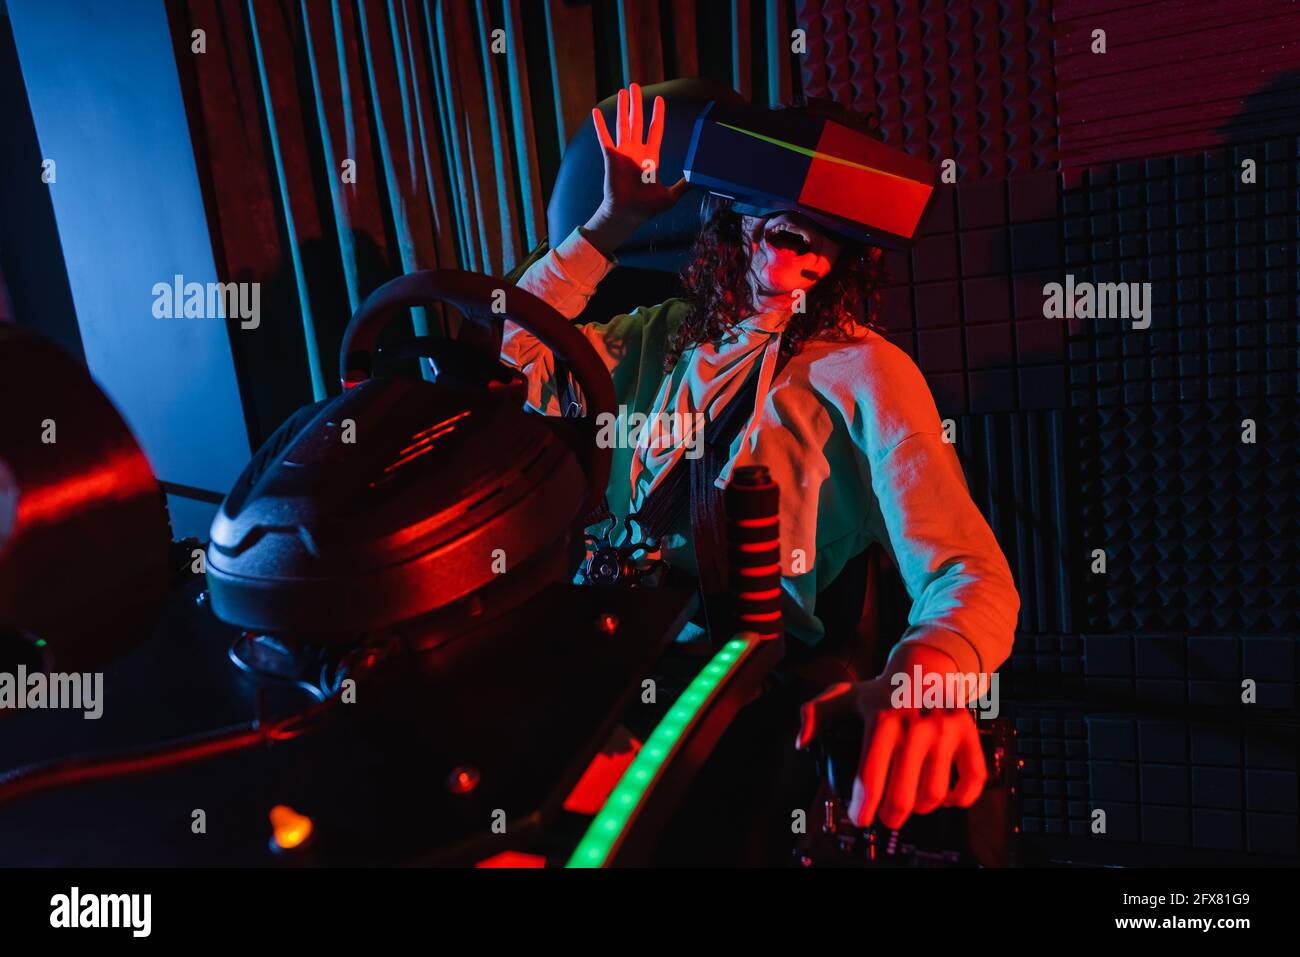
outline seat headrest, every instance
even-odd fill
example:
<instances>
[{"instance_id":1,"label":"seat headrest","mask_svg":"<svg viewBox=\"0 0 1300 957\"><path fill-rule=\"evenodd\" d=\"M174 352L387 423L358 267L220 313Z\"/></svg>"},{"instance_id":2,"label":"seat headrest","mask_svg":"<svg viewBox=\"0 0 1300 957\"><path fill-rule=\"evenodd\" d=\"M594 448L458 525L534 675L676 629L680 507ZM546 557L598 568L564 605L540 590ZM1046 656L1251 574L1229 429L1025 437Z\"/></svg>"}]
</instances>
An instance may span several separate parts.
<instances>
[{"instance_id":1,"label":"seat headrest","mask_svg":"<svg viewBox=\"0 0 1300 957\"><path fill-rule=\"evenodd\" d=\"M589 218L601 203L603 195L603 159L592 122L583 123L565 150L548 206L548 233L552 244L556 244ZM660 160L660 179L670 185L680 179L696 120L711 100L744 104L744 98L726 85L708 78L685 78L642 87L645 116L649 118L656 95L665 99L665 121ZM704 192L692 189L670 210L645 223L616 251L620 265L678 273L700 227L699 211ZM612 131L615 127L616 95L597 103Z\"/></svg>"}]
</instances>

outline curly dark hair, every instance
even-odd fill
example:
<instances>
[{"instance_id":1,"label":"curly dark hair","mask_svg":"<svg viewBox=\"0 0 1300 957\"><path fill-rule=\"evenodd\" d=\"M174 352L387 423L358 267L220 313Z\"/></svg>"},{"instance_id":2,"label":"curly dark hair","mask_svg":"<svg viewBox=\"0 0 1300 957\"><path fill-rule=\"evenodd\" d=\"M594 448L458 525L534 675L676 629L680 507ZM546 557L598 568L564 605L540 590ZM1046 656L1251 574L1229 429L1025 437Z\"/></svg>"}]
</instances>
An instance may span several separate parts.
<instances>
[{"instance_id":1,"label":"curly dark hair","mask_svg":"<svg viewBox=\"0 0 1300 957\"><path fill-rule=\"evenodd\" d=\"M664 371L669 372L692 345L718 341L754 311L748 276L750 264L749 244L743 235L742 217L732 209L730 201L711 196L705 199L704 221L681 279L690 310L685 321L671 336L665 356ZM831 270L807 292L804 312L794 314L783 332L781 350L788 355L798 354L805 342L813 339L848 340L857 325L880 330L876 321L879 291L886 280L880 249L844 240L840 255Z\"/></svg>"}]
</instances>

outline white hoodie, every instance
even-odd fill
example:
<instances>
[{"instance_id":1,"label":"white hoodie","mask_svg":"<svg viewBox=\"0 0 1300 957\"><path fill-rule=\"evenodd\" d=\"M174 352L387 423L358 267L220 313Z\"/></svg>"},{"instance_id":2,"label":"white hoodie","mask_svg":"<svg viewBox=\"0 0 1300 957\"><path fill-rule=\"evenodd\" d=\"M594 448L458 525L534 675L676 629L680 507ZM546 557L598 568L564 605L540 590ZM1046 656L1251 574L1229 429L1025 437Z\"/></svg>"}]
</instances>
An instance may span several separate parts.
<instances>
[{"instance_id":1,"label":"white hoodie","mask_svg":"<svg viewBox=\"0 0 1300 957\"><path fill-rule=\"evenodd\" d=\"M816 597L858 553L877 541L891 554L913 602L904 641L930 646L951 656L962 673L995 671L1010 654L1020 602L1005 557L970 495L953 447L945 442L938 414L924 378L908 356L883 337L863 327L852 341L811 341L773 378L781 331L789 315L765 312L743 322L732 337L688 350L668 378L661 370L669 333L690 308L679 299L662 304L581 328L611 372L618 402L637 412L715 413L740 388L754 362L761 363L754 415L732 445L732 455L717 483L722 486L735 466L764 464L779 487L786 630L806 641L815 643L824 631L815 616ZM577 316L613 265L576 230L524 273L518 284L570 318ZM633 511L684 450L647 448L644 438L639 449L615 449L609 492L610 508L619 519ZM550 414L560 413L552 356L543 345L516 325L507 324L501 356L528 376L530 407ZM694 554L683 531L665 542L665 557L673 564L694 572Z\"/></svg>"}]
</instances>

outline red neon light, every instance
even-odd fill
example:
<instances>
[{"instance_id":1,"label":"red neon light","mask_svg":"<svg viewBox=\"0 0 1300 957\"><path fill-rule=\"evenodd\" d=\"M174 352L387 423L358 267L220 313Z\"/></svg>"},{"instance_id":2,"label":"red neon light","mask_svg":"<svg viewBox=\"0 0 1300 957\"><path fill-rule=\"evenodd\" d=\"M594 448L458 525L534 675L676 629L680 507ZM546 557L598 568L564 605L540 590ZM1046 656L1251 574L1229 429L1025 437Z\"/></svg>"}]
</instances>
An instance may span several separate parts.
<instances>
[{"instance_id":1,"label":"red neon light","mask_svg":"<svg viewBox=\"0 0 1300 957\"><path fill-rule=\"evenodd\" d=\"M150 488L154 482L153 474L143 457L133 452L120 451L86 471L58 482L25 490L18 500L19 527L34 526L56 519L62 519L109 500L127 500Z\"/></svg>"},{"instance_id":2,"label":"red neon light","mask_svg":"<svg viewBox=\"0 0 1300 957\"><path fill-rule=\"evenodd\" d=\"M642 742L628 734L625 729L620 729L604 751L596 754L563 804L564 810L585 815L597 814L642 747Z\"/></svg>"},{"instance_id":3,"label":"red neon light","mask_svg":"<svg viewBox=\"0 0 1300 957\"><path fill-rule=\"evenodd\" d=\"M504 851L477 863L475 868L544 868L546 864L546 857L514 851Z\"/></svg>"}]
</instances>

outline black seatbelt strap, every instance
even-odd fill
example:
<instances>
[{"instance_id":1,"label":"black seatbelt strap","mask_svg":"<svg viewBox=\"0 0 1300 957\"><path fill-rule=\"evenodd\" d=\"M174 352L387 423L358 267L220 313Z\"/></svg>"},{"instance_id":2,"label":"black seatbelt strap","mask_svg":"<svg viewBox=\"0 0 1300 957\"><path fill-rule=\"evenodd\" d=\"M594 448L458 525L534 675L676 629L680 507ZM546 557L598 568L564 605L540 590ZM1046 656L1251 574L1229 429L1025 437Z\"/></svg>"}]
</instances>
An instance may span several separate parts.
<instances>
[{"instance_id":1,"label":"black seatbelt strap","mask_svg":"<svg viewBox=\"0 0 1300 957\"><path fill-rule=\"evenodd\" d=\"M634 517L644 536L657 542L689 513L691 532L706 625L711 638L716 641L728 634L726 537L723 492L715 482L729 458L731 445L755 410L757 388L762 362L761 357L744 385L717 416L706 425L702 443L702 454L689 460L683 455L649 495ZM790 357L783 350L779 355L773 374L774 382Z\"/></svg>"},{"instance_id":2,"label":"black seatbelt strap","mask_svg":"<svg viewBox=\"0 0 1300 957\"><path fill-rule=\"evenodd\" d=\"M685 516L690 502L690 471L709 457L709 448L721 445L728 448L738 433L747 415L753 408L756 395L758 362L740 389L724 407L719 414L705 425L702 441L702 454L695 458L681 457L648 495L639 510L632 517L642 529L643 537L658 542L671 529L679 524ZM720 467L713 472L715 478L720 471Z\"/></svg>"}]
</instances>

